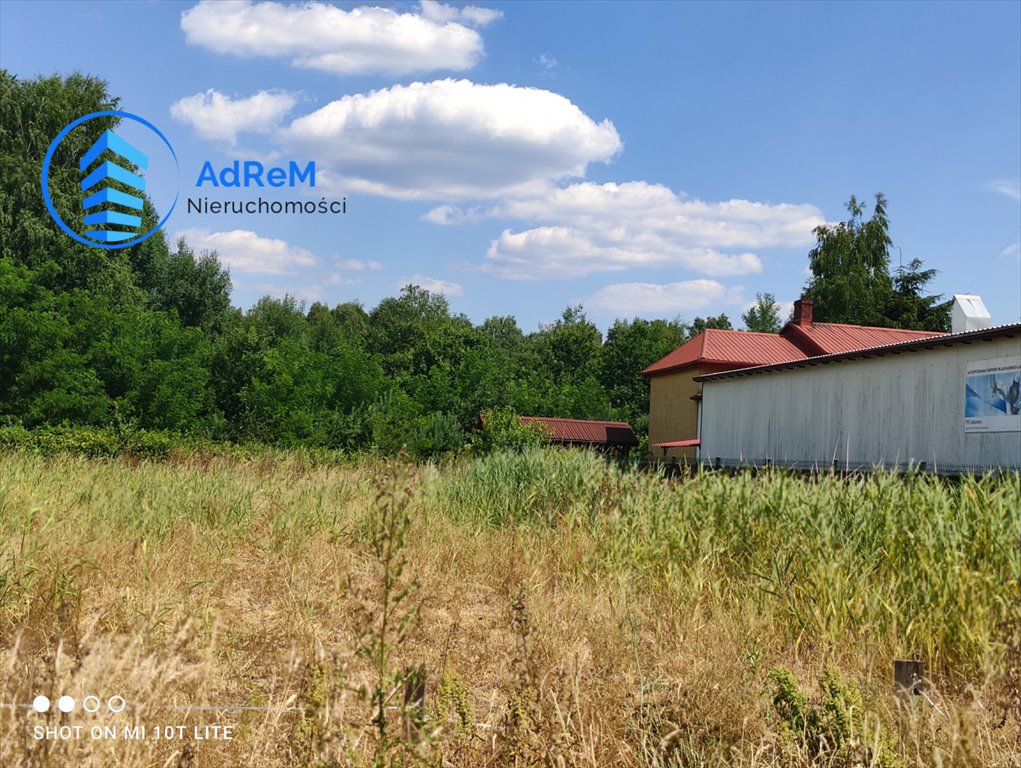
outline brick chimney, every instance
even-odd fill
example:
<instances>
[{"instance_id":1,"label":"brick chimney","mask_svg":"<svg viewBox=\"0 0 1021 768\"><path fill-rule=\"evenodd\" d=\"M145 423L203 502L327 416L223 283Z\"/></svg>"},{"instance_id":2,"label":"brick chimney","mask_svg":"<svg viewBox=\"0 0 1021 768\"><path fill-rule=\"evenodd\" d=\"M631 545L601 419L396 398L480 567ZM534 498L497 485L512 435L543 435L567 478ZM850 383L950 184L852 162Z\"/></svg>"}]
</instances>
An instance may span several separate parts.
<instances>
[{"instance_id":1,"label":"brick chimney","mask_svg":"<svg viewBox=\"0 0 1021 768\"><path fill-rule=\"evenodd\" d=\"M811 327L813 320L813 302L809 299L799 299L794 302L793 316L792 321L795 325L803 327Z\"/></svg>"}]
</instances>

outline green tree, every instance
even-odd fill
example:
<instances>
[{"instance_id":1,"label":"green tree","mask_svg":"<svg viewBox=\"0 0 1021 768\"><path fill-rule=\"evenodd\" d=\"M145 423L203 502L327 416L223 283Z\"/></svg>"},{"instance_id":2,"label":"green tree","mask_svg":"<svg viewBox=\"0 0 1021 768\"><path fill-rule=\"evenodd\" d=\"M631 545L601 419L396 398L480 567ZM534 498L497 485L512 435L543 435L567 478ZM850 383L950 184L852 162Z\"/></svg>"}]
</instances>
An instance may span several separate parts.
<instances>
[{"instance_id":1,"label":"green tree","mask_svg":"<svg viewBox=\"0 0 1021 768\"><path fill-rule=\"evenodd\" d=\"M731 330L733 329L731 322L725 313L722 313L718 316L696 317L692 323L687 327L687 340L691 339L708 329Z\"/></svg>"},{"instance_id":2,"label":"green tree","mask_svg":"<svg viewBox=\"0 0 1021 768\"><path fill-rule=\"evenodd\" d=\"M943 295L924 295L924 289L934 278L937 273L935 269L922 270L922 260L915 258L906 266L898 267L894 279L894 290L887 313L888 317L900 328L949 332L951 328L952 301L940 301Z\"/></svg>"},{"instance_id":3,"label":"green tree","mask_svg":"<svg viewBox=\"0 0 1021 768\"><path fill-rule=\"evenodd\" d=\"M476 327L464 315L451 315L446 298L409 284L398 297L384 299L369 314L369 331L366 338L367 347L378 356L394 387L409 397L418 414L446 414L442 417L430 416L420 424L422 437L420 441L405 434L409 451L417 444L426 455L434 451L431 447L464 438L463 433L475 423L482 409L499 403L506 398L509 371L493 338ZM459 432L451 429L451 423L457 423ZM400 404L400 398L394 393L394 402ZM393 444L388 437L383 443Z\"/></svg>"},{"instance_id":4,"label":"green tree","mask_svg":"<svg viewBox=\"0 0 1021 768\"><path fill-rule=\"evenodd\" d=\"M34 272L0 258L0 334L0 412L16 417L31 426L60 422L101 425L113 421L144 427L191 431L204 429L216 415L208 383L211 349L201 330L182 328L175 314L152 311L136 304L124 303L116 292L108 294L82 289L56 293L33 281Z\"/></svg>"},{"instance_id":5,"label":"green tree","mask_svg":"<svg viewBox=\"0 0 1021 768\"><path fill-rule=\"evenodd\" d=\"M847 204L850 219L833 225L822 225L816 228L817 245L809 254L809 264L812 275L802 295L814 302L814 320L821 322L832 322L876 326L887 324L886 309L892 298L893 284L889 274L889 248L891 243L885 197L877 192L871 218L865 221L865 206L852 195Z\"/></svg>"},{"instance_id":6,"label":"green tree","mask_svg":"<svg viewBox=\"0 0 1021 768\"><path fill-rule=\"evenodd\" d=\"M600 355L600 381L613 407L623 410L627 421L638 429L647 422L649 407L649 383L639 372L685 342L685 329L679 321L654 320L650 321L636 318L631 321L618 320L610 327Z\"/></svg>"},{"instance_id":7,"label":"green tree","mask_svg":"<svg viewBox=\"0 0 1021 768\"><path fill-rule=\"evenodd\" d=\"M597 327L588 320L581 305L566 307L560 318L553 324L542 329L536 339L554 380L578 380L584 378L595 370L602 344L602 337Z\"/></svg>"},{"instance_id":8,"label":"green tree","mask_svg":"<svg viewBox=\"0 0 1021 768\"><path fill-rule=\"evenodd\" d=\"M779 333L782 325L779 314L780 308L772 293L756 293L756 304L741 316L748 331L768 333Z\"/></svg>"},{"instance_id":9,"label":"green tree","mask_svg":"<svg viewBox=\"0 0 1021 768\"><path fill-rule=\"evenodd\" d=\"M22 81L5 70L0 71L0 180L0 255L35 269L51 262L54 268L44 271L48 286L69 288L86 284L91 275L102 269L106 252L71 241L51 220L40 194L39 182L43 159L50 143L67 124L83 114L116 108L118 102L107 93L106 84L101 80L76 74L65 79L55 76ZM115 120L102 118L86 123L67 137L54 157L50 176L51 196L58 213L70 220L81 210L81 194L79 188L78 159L105 129L114 127Z\"/></svg>"},{"instance_id":10,"label":"green tree","mask_svg":"<svg viewBox=\"0 0 1021 768\"><path fill-rule=\"evenodd\" d=\"M214 391L217 407L226 419L227 427L223 436L235 439L266 439L272 443L273 428L257 425L253 412L267 413L266 391L283 392L287 388L278 382L270 384L291 362L289 357L267 357L267 351L288 342L295 348L301 348L305 342L306 320L297 300L289 296L279 299L265 296L244 314L229 323L220 337L216 339L212 365L211 385ZM260 382L260 394L256 398L251 389L255 381ZM268 369L273 365L277 371Z\"/></svg>"},{"instance_id":11,"label":"green tree","mask_svg":"<svg viewBox=\"0 0 1021 768\"><path fill-rule=\"evenodd\" d=\"M214 336L223 331L231 312L230 295L232 286L228 270L221 265L215 251L206 251L197 255L182 238L177 241L177 251L164 257L157 270L154 283L149 289L154 305L162 310L175 311L184 326L200 328Z\"/></svg>"},{"instance_id":12,"label":"green tree","mask_svg":"<svg viewBox=\"0 0 1021 768\"><path fill-rule=\"evenodd\" d=\"M329 354L336 349L350 344L347 339L341 326L336 317L327 306L319 302L315 302L309 309L307 316L306 336L310 348L314 351Z\"/></svg>"},{"instance_id":13,"label":"green tree","mask_svg":"<svg viewBox=\"0 0 1021 768\"><path fill-rule=\"evenodd\" d=\"M331 313L336 321L344 337L351 343L360 346L364 346L369 332L370 324L369 316L359 302L347 302L332 308Z\"/></svg>"},{"instance_id":14,"label":"green tree","mask_svg":"<svg viewBox=\"0 0 1021 768\"><path fill-rule=\"evenodd\" d=\"M490 337L499 349L512 358L521 351L525 337L513 316L493 316L485 320L479 328L481 332Z\"/></svg>"},{"instance_id":15,"label":"green tree","mask_svg":"<svg viewBox=\"0 0 1021 768\"><path fill-rule=\"evenodd\" d=\"M264 296L249 310L245 317L246 325L253 329L263 348L273 346L285 340L297 342L303 339L307 325L303 304L290 294L279 298Z\"/></svg>"},{"instance_id":16,"label":"green tree","mask_svg":"<svg viewBox=\"0 0 1021 768\"><path fill-rule=\"evenodd\" d=\"M607 419L617 415L599 381L602 335L596 326L587 319L581 306L573 306L565 309L560 318L553 324L542 326L539 331L528 336L518 364L514 380L508 387L509 403L516 411L523 414L594 419Z\"/></svg>"},{"instance_id":17,"label":"green tree","mask_svg":"<svg viewBox=\"0 0 1021 768\"><path fill-rule=\"evenodd\" d=\"M120 367L131 372L128 389L118 403L126 415L143 428L176 430L190 432L205 431L220 419L215 409L212 389L209 385L212 350L210 343L199 328L183 328L174 315L169 313L141 311L132 319L129 313L118 315L121 322L111 339L125 351Z\"/></svg>"},{"instance_id":18,"label":"green tree","mask_svg":"<svg viewBox=\"0 0 1021 768\"><path fill-rule=\"evenodd\" d=\"M346 440L345 421L360 407L375 400L383 387L383 377L378 365L362 350L345 346L335 347L329 355L311 349L300 341L284 339L260 351L252 378L238 394L243 408L241 419L246 437L264 442L286 445L310 444L343 447Z\"/></svg>"},{"instance_id":19,"label":"green tree","mask_svg":"<svg viewBox=\"0 0 1021 768\"><path fill-rule=\"evenodd\" d=\"M217 344L213 368L217 403L232 427L231 433L234 437L287 445L311 444L342 448L362 448L371 431L367 410L386 388L383 372L377 358L348 339L334 314L322 304L313 304L307 315L294 297L279 299L264 297L238 321L231 324Z\"/></svg>"},{"instance_id":20,"label":"green tree","mask_svg":"<svg viewBox=\"0 0 1021 768\"><path fill-rule=\"evenodd\" d=\"M94 328L81 328L69 311L74 302L72 296L57 294L36 281L33 271L6 258L0 258L0 395L0 414L21 421L30 426L61 422L101 424L110 420L115 412L115 404L88 357L88 341Z\"/></svg>"},{"instance_id":21,"label":"green tree","mask_svg":"<svg viewBox=\"0 0 1021 768\"><path fill-rule=\"evenodd\" d=\"M416 346L432 331L450 322L449 304L443 294L435 294L411 284L403 288L398 298L389 297L382 300L369 314L369 327L367 346L369 350L381 355L385 369L389 375L396 377L411 372L415 357Z\"/></svg>"},{"instance_id":22,"label":"green tree","mask_svg":"<svg viewBox=\"0 0 1021 768\"><path fill-rule=\"evenodd\" d=\"M814 320L821 321L885 327L943 330L949 325L950 303L940 302L941 296L924 296L921 290L935 277L935 270L923 270L921 261L914 258L907 268L899 268L895 279L889 272L889 250L891 243L886 199L882 193L876 193L871 219L865 220L865 206L852 195L847 204L849 220L816 228L817 244L808 255L812 276L802 294L814 302Z\"/></svg>"},{"instance_id":23,"label":"green tree","mask_svg":"<svg viewBox=\"0 0 1021 768\"><path fill-rule=\"evenodd\" d=\"M0 71L0 294L0 412L32 426L58 422L101 425L112 421L144 427L196 430L218 421L209 381L211 350L204 332L208 318L229 308L229 278L216 270L190 269L179 275L160 232L140 244L115 250L95 249L67 237L50 218L39 192L39 178L46 149L62 128L81 115L118 106L102 80L82 75L22 80ZM117 127L114 117L88 121L66 136L53 156L48 177L53 205L67 222L81 218L79 158L104 129ZM146 198L142 213L143 227L153 228L158 214ZM207 273L219 279L211 290L203 279ZM193 299L214 303L215 313Z\"/></svg>"},{"instance_id":24,"label":"green tree","mask_svg":"<svg viewBox=\"0 0 1021 768\"><path fill-rule=\"evenodd\" d=\"M129 248L103 250L80 243L68 237L50 218L38 186L43 160L50 144L66 125L85 114L117 108L119 100L109 94L104 80L79 74L22 80L0 69L0 180L0 257L9 258L36 271L45 286L61 290L96 286L106 289L117 283L122 291L136 284L137 266L166 255L166 242L158 235ZM51 200L60 217L69 222L80 220L82 197L78 160L105 130L117 127L118 118L106 117L87 121L64 137L52 159L48 176ZM141 214L144 229L152 229L159 219L147 197Z\"/></svg>"}]
</instances>

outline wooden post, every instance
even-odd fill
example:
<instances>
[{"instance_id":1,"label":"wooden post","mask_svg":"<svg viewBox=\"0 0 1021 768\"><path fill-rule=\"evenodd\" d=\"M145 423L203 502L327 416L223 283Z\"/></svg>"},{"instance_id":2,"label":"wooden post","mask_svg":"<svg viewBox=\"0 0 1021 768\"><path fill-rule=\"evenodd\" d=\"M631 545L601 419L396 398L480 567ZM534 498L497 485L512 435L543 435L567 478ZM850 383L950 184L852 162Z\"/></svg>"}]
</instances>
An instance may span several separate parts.
<instances>
[{"instance_id":1,"label":"wooden post","mask_svg":"<svg viewBox=\"0 0 1021 768\"><path fill-rule=\"evenodd\" d=\"M925 663L920 660L913 660L895 659L893 663L894 667L895 694L903 697L922 694L925 687Z\"/></svg>"}]
</instances>

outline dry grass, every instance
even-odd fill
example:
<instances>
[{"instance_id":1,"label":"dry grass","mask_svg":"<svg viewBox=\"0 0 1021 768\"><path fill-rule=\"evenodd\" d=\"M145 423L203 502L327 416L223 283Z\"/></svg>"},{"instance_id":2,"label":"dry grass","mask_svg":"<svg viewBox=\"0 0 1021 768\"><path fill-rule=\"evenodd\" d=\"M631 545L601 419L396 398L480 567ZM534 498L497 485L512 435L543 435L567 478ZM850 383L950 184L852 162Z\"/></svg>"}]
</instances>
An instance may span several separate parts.
<instances>
[{"instance_id":1,"label":"dry grass","mask_svg":"<svg viewBox=\"0 0 1021 768\"><path fill-rule=\"evenodd\" d=\"M708 476L682 483L619 471L584 454L535 452L435 467L377 463L313 466L289 454L256 458L131 462L7 453L0 461L0 766L320 766L425 764L451 766L972 766L1016 768L1021 764L1018 664L1021 653L1021 494L1017 476L947 485L919 478L825 479ZM833 669L859 700L844 731L830 723L825 745L809 744L779 717L769 671L782 666L794 671L811 705L825 709L823 675ZM931 705L917 697L904 704L892 696L891 660L904 655L925 658L932 672ZM37 694L125 698L121 714L39 714L24 706ZM407 669L426 668L425 711L403 704ZM145 739L89 739L90 725L147 726ZM35 725L84 725L80 740L34 739ZM230 741L195 741L193 726L235 725ZM154 739L155 725L187 725L184 740ZM381 529L383 507L409 526L404 534ZM390 552L389 567L380 566L380 541Z\"/></svg>"}]
</instances>

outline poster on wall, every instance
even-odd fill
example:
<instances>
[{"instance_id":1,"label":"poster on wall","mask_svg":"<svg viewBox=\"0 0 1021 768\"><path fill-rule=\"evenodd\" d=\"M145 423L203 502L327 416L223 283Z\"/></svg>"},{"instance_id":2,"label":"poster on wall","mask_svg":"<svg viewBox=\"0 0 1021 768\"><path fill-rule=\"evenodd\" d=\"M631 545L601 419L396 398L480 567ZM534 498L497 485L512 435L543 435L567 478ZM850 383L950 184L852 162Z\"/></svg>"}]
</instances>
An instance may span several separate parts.
<instances>
[{"instance_id":1,"label":"poster on wall","mask_svg":"<svg viewBox=\"0 0 1021 768\"><path fill-rule=\"evenodd\" d=\"M1021 432L1021 356L968 362L965 375L964 422L965 432Z\"/></svg>"}]
</instances>

